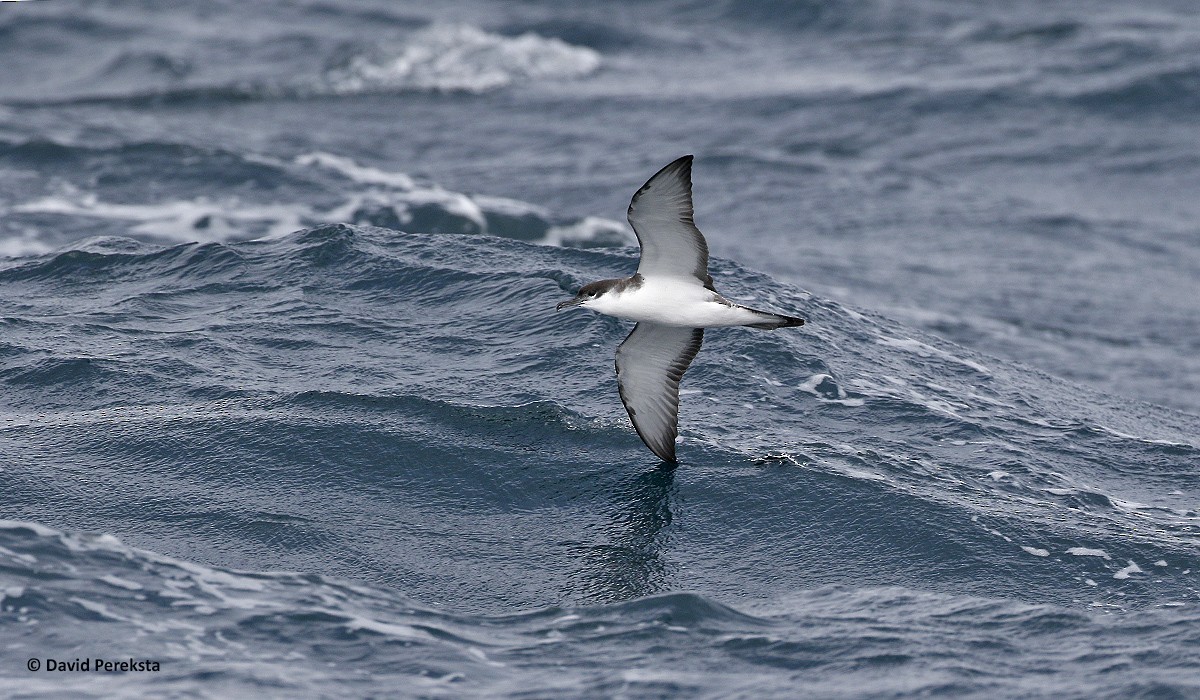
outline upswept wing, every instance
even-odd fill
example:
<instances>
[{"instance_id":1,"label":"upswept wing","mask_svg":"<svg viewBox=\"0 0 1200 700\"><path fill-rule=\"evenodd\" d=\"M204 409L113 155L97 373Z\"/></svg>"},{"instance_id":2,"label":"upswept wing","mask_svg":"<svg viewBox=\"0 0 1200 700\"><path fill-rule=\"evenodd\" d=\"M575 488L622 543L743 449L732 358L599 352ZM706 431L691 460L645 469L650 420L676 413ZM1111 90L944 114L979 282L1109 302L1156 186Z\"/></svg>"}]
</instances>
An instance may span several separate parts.
<instances>
[{"instance_id":1,"label":"upswept wing","mask_svg":"<svg viewBox=\"0 0 1200 700\"><path fill-rule=\"evenodd\" d=\"M675 462L675 442L677 431L680 379L700 349L703 338L703 329L671 326L654 323L640 322L616 351L616 367L620 395L635 428L642 440L657 457L668 462Z\"/></svg>"},{"instance_id":2,"label":"upswept wing","mask_svg":"<svg viewBox=\"0 0 1200 700\"><path fill-rule=\"evenodd\" d=\"M692 155L686 155L664 167L644 184L633 197L628 210L628 218L641 245L641 258L637 272L644 276L693 277L705 285L712 285L708 272L708 247L702 234L694 224L691 179Z\"/></svg>"}]
</instances>

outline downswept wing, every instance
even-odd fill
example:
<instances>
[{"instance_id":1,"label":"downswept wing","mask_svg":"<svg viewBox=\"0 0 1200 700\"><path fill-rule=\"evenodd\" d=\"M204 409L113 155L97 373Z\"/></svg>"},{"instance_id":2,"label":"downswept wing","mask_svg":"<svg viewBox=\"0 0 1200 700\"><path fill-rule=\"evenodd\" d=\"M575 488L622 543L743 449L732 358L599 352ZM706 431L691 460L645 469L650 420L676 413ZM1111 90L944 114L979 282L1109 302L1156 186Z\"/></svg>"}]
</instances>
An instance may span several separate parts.
<instances>
[{"instance_id":1,"label":"downswept wing","mask_svg":"<svg viewBox=\"0 0 1200 700\"><path fill-rule=\"evenodd\" d=\"M691 177L692 155L686 155L667 165L647 181L633 196L628 211L628 218L641 245L641 258L637 272L644 276L662 276L697 279L703 285L712 285L708 272L708 247L702 234L694 224Z\"/></svg>"},{"instance_id":2,"label":"downswept wing","mask_svg":"<svg viewBox=\"0 0 1200 700\"><path fill-rule=\"evenodd\" d=\"M701 347L704 329L680 327L646 322L640 322L616 351L616 367L620 395L635 429L643 441L656 456L667 462L675 462L675 442L677 431L680 380Z\"/></svg>"}]
</instances>

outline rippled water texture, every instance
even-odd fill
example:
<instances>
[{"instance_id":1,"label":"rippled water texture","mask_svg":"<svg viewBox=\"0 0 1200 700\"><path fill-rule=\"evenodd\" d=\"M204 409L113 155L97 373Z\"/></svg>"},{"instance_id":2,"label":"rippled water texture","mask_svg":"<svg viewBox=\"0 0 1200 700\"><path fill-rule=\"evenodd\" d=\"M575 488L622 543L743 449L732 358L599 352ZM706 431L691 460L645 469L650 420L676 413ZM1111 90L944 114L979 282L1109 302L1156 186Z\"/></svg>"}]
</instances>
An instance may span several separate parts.
<instances>
[{"instance_id":1,"label":"rippled water texture","mask_svg":"<svg viewBox=\"0 0 1200 700\"><path fill-rule=\"evenodd\" d=\"M0 618L0 696L843 697L1189 697L1199 694L1200 307L1195 108L1200 102L1200 22L1186 5L903 3L648 2L576 8L537 2L403 4L399 3L0 3L0 55L20 57L0 78ZM553 312L583 282L631 273L638 251L622 218L631 193L664 162L694 151L697 222L710 238L716 287L733 299L807 317L800 330L714 329L683 382L679 468L660 466L633 432L618 399L611 358L629 325L585 312ZM162 671L115 674L27 671L28 659L157 659Z\"/></svg>"}]
</instances>

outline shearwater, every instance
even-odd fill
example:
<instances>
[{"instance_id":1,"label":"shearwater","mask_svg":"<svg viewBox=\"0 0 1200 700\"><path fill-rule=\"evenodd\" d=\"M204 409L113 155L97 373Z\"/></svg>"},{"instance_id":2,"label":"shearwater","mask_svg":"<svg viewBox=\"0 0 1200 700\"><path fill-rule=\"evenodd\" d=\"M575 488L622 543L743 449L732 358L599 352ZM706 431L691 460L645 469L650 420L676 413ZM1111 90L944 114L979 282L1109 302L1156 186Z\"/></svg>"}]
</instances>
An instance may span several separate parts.
<instances>
[{"instance_id":1,"label":"shearwater","mask_svg":"<svg viewBox=\"0 0 1200 700\"><path fill-rule=\"evenodd\" d=\"M557 304L557 310L578 306L638 323L616 351L616 369L620 396L638 435L650 450L663 461L675 463L680 380L702 345L704 327L742 326L767 330L804 325L802 318L753 309L732 302L717 293L708 270L709 253L705 239L694 223L691 178L692 155L683 156L661 169L633 195L627 214L642 249L637 272L629 278L603 280L584 285L573 299Z\"/></svg>"}]
</instances>

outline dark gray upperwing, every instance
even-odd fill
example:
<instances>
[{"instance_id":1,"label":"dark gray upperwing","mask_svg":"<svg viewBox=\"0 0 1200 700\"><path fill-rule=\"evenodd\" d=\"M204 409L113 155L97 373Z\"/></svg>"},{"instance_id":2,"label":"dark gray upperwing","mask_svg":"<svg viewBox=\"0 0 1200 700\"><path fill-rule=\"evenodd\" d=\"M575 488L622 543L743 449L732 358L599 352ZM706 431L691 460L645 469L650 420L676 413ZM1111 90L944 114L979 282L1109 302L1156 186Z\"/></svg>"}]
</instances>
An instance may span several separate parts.
<instances>
[{"instance_id":1,"label":"dark gray upperwing","mask_svg":"<svg viewBox=\"0 0 1200 700\"><path fill-rule=\"evenodd\" d=\"M667 462L675 462L675 440L677 436L677 424L680 380L701 347L704 329L670 326L654 323L640 322L616 351L616 367L620 395L634 427L643 441L656 456Z\"/></svg>"},{"instance_id":2,"label":"dark gray upperwing","mask_svg":"<svg viewBox=\"0 0 1200 700\"><path fill-rule=\"evenodd\" d=\"M686 155L664 167L644 184L633 197L628 210L628 218L641 245L641 258L637 272L644 276L692 277L699 280L702 285L711 286L711 279L708 274L708 247L702 234L694 224L691 177L692 155Z\"/></svg>"}]
</instances>

